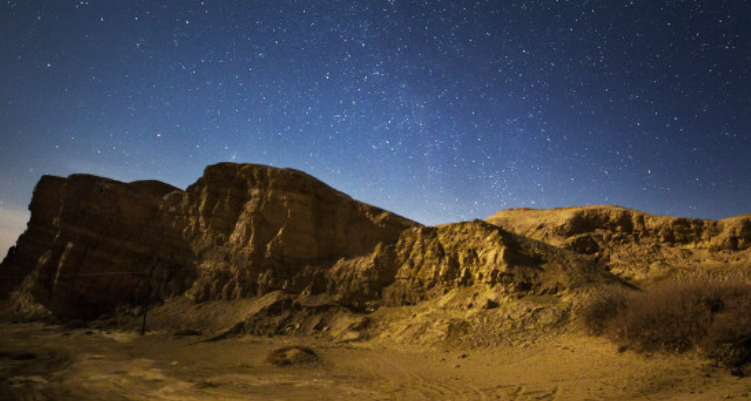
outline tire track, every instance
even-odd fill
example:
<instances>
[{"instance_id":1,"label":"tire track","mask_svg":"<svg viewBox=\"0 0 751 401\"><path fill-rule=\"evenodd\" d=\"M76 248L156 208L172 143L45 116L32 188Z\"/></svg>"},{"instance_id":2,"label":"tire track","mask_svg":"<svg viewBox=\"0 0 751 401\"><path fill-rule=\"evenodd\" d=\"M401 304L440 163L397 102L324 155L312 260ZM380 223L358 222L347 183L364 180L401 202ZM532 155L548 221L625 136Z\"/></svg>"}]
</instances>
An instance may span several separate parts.
<instances>
[{"instance_id":1,"label":"tire track","mask_svg":"<svg viewBox=\"0 0 751 401\"><path fill-rule=\"evenodd\" d=\"M427 379L411 369L399 365L383 355L374 355L371 359L361 362L361 366L373 377L382 379L383 393L388 395L390 400L401 401L435 400L470 401L486 401L491 400L484 391L459 379L453 379L442 381Z\"/></svg>"},{"instance_id":2,"label":"tire track","mask_svg":"<svg viewBox=\"0 0 751 401\"><path fill-rule=\"evenodd\" d=\"M502 385L496 387L484 390L489 394L492 394L492 399L500 401L554 401L559 400L562 392L560 387L556 386L552 388L535 388L531 389L526 385Z\"/></svg>"}]
</instances>

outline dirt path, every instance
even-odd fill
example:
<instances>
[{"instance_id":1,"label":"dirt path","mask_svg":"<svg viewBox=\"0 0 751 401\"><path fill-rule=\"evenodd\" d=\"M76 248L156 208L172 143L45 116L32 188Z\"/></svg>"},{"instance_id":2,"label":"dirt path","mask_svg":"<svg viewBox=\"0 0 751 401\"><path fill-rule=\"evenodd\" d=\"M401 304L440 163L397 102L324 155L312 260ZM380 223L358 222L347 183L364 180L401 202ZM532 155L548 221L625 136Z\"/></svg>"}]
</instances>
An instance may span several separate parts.
<instances>
[{"instance_id":1,"label":"dirt path","mask_svg":"<svg viewBox=\"0 0 751 401\"><path fill-rule=\"evenodd\" d=\"M629 353L619 353L607 342L585 337L565 336L543 344L520 348L501 347L466 350L418 350L369 344L343 346L308 338L238 338L214 342L199 342L200 337L175 337L166 333L153 333L142 338L136 334L81 329L66 331L57 327L34 324L0 325L0 400L316 400L490 400L507 401L538 400L694 400L747 399L751 393L751 380L736 378L699 360L688 357L672 358L659 357L647 358ZM322 358L319 364L286 368L268 366L263 360L272 349L291 344L302 344L314 348Z\"/></svg>"}]
</instances>

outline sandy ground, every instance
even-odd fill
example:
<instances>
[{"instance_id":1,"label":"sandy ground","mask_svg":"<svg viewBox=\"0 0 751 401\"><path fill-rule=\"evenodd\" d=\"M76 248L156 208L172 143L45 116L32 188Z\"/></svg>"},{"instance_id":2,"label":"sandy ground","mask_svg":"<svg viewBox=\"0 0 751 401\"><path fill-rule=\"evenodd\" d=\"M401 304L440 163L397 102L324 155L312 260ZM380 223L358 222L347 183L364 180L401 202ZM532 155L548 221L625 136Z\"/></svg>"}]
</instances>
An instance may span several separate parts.
<instances>
[{"instance_id":1,"label":"sandy ground","mask_svg":"<svg viewBox=\"0 0 751 401\"><path fill-rule=\"evenodd\" d=\"M69 329L36 323L0 325L0 400L412 400L699 400L748 399L751 394L751 379L734 377L725 371L695 357L646 357L627 352L619 353L614 346L601 339L568 334L542 344L521 348L503 346L471 349L416 349L372 343L338 344L307 337L241 337L212 342L201 342L205 337L195 336L177 337L167 332L152 332L142 337L136 333L87 329ZM305 345L313 348L321 358L320 363L287 367L271 367L264 360L270 351L286 345Z\"/></svg>"}]
</instances>

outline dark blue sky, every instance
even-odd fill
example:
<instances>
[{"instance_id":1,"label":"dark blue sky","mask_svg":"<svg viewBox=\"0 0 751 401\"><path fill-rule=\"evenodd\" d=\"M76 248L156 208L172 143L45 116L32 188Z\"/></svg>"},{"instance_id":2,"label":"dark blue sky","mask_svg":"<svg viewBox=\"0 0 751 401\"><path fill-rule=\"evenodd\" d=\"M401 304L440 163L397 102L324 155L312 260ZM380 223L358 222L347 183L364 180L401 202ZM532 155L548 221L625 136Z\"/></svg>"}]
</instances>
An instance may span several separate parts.
<instances>
[{"instance_id":1,"label":"dark blue sky","mask_svg":"<svg viewBox=\"0 0 751 401\"><path fill-rule=\"evenodd\" d=\"M504 208L615 204L655 213L716 219L751 212L751 2L745 1L388 1L117 1L9 0L0 5L0 217L0 243L16 236L29 216L25 213L33 187L42 174L92 173L126 181L155 178L184 188L197 179L206 165L222 161L249 162L302 169L358 199L430 224L486 217Z\"/></svg>"}]
</instances>

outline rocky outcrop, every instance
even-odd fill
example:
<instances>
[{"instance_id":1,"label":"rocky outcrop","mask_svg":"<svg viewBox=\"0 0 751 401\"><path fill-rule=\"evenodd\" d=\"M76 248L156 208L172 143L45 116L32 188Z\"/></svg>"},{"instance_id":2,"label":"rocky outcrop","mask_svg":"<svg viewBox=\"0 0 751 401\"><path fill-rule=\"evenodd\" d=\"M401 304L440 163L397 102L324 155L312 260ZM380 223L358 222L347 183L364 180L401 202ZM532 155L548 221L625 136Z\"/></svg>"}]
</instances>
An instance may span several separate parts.
<instances>
[{"instance_id":1,"label":"rocky outcrop","mask_svg":"<svg viewBox=\"0 0 751 401\"><path fill-rule=\"evenodd\" d=\"M475 221L415 229L405 233L396 246L396 264L399 268L394 283L388 290L387 298L393 303L415 303L435 291L443 293L458 287L480 286L493 289L497 292L516 294L550 294L577 289L589 285L615 281L608 273L598 269L589 261L565 250L503 230L479 220Z\"/></svg>"},{"instance_id":2,"label":"rocky outcrop","mask_svg":"<svg viewBox=\"0 0 751 401\"><path fill-rule=\"evenodd\" d=\"M582 254L591 255L602 266L625 277L639 281L658 279L690 270L701 270L705 263L728 264L751 249L751 215L740 216L719 221L659 216L616 206L591 206L543 210L531 209L513 209L500 211L485 221L511 231Z\"/></svg>"},{"instance_id":3,"label":"rocky outcrop","mask_svg":"<svg viewBox=\"0 0 751 401\"><path fill-rule=\"evenodd\" d=\"M202 177L184 191L156 181L126 183L87 175L74 175L67 178L44 176L37 186L30 207L32 213L29 227L0 267L4 293L19 287L59 316L92 317L118 309L143 310L134 307L180 296L196 302L259 298L271 293L298 309L272 325L279 331L300 317L299 325L320 326L317 316L321 310L336 311L367 311L386 305L409 305L437 299L459 288L469 294L490 294L483 303L528 295L577 294L577 290L626 278L637 281L662 278L707 264L748 263L751 246L751 215L718 221L655 216L632 210L610 206L542 210L518 209L503 211L488 219L428 227L370 205L361 203L301 171L257 165L223 163L207 167ZM312 307L300 299L317 300Z\"/></svg>"},{"instance_id":4,"label":"rocky outcrop","mask_svg":"<svg viewBox=\"0 0 751 401\"><path fill-rule=\"evenodd\" d=\"M329 268L340 259L368 254L380 243L395 243L401 232L419 224L376 207L359 202L300 171L262 166L224 163L208 167L203 177L185 191L172 193L164 201L162 211L172 228L180 232L190 244L198 260L198 277L188 294L197 301L211 299L234 299L261 295L278 290L294 293L320 293L326 289L325 276Z\"/></svg>"},{"instance_id":5,"label":"rocky outcrop","mask_svg":"<svg viewBox=\"0 0 751 401\"><path fill-rule=\"evenodd\" d=\"M327 290L341 302L366 308L368 304L405 305L415 304L454 289L474 286L481 290L491 290L499 294L525 295L530 294L553 294L598 284L617 282L616 278L598 267L590 260L569 251L511 233L480 220L433 227L417 227L403 232L396 244L377 248L372 254L361 258L342 260L330 270Z\"/></svg>"},{"instance_id":6,"label":"rocky outcrop","mask_svg":"<svg viewBox=\"0 0 751 401\"><path fill-rule=\"evenodd\" d=\"M58 316L89 317L112 311L120 305L139 305L185 293L195 301L252 297L279 290L292 294L324 292L327 270L341 258L350 258L369 253L380 243L396 242L401 232L418 224L378 208L361 203L302 172L256 165L242 165L225 163L207 167L203 177L185 191L154 181L126 183L87 175L74 175L67 178L45 177L38 184L30 207L32 215L29 227L0 269L0 278L15 278L15 286L25 276L24 289Z\"/></svg>"},{"instance_id":7,"label":"rocky outcrop","mask_svg":"<svg viewBox=\"0 0 751 401\"><path fill-rule=\"evenodd\" d=\"M35 189L29 208L31 215L26 231L21 235L0 266L0 297L5 297L12 291L18 288L22 281L36 266L38 258L48 250L56 235L57 230L55 226L57 217L60 209L61 194L66 181L63 177L43 176Z\"/></svg>"},{"instance_id":8,"label":"rocky outcrop","mask_svg":"<svg viewBox=\"0 0 751 401\"><path fill-rule=\"evenodd\" d=\"M500 211L486 220L491 223L530 237L545 241L555 245L576 248L576 242L584 244L589 241L576 241L583 235L601 234L609 237L602 239L606 242L618 241L621 237L626 236L637 239L643 239L671 245L683 245L710 246L718 249L741 250L751 246L751 216L744 216L718 221L652 215L647 213L616 206L592 206L542 210L534 209L512 209Z\"/></svg>"},{"instance_id":9,"label":"rocky outcrop","mask_svg":"<svg viewBox=\"0 0 751 401\"><path fill-rule=\"evenodd\" d=\"M67 178L45 177L37 185L30 208L32 215L29 227L18 241L16 256L4 262L2 274L9 274L14 270L23 272L26 277L25 289L55 314L64 316L91 317L113 310L119 304L143 304L147 296L163 297L180 293L192 279L191 251L179 236L167 231L160 221L158 213L162 196L177 189L161 182L143 181L128 184L89 175L74 175Z\"/></svg>"}]
</instances>

